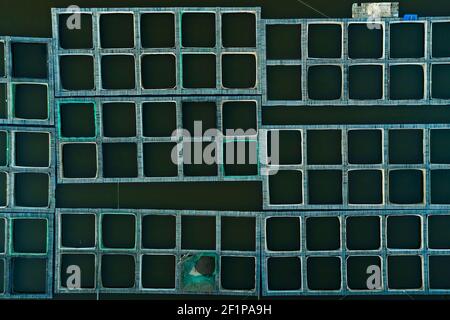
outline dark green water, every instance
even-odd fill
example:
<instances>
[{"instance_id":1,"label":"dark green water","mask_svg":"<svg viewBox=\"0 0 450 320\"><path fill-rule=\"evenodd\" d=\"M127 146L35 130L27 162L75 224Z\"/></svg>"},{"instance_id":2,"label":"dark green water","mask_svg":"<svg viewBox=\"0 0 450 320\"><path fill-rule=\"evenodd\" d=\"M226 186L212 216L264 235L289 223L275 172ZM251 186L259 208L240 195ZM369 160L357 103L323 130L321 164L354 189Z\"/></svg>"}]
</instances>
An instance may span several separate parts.
<instances>
[{"instance_id":1,"label":"dark green water","mask_svg":"<svg viewBox=\"0 0 450 320\"><path fill-rule=\"evenodd\" d=\"M68 274L65 272L70 265L78 265L82 271L83 275L81 279L81 288L94 288L95 282L95 256L91 254L62 254L61 257L61 283L64 288L67 282Z\"/></svg>"},{"instance_id":2,"label":"dark green water","mask_svg":"<svg viewBox=\"0 0 450 320\"><path fill-rule=\"evenodd\" d=\"M67 49L71 49L92 48L93 46L92 32L89 31L92 30L92 20L90 15L86 14L82 14L80 17L81 24L86 26L86 28L82 28L76 33L72 32L67 28L59 28L60 42L62 48ZM64 15L60 15L59 22L60 25L65 23L70 15L66 14Z\"/></svg>"},{"instance_id":3,"label":"dark green water","mask_svg":"<svg viewBox=\"0 0 450 320\"><path fill-rule=\"evenodd\" d=\"M183 54L182 57L183 71L182 69L183 75L182 84L184 88L216 88L216 69L217 57L212 54ZM198 72L199 69L202 72Z\"/></svg>"},{"instance_id":4,"label":"dark green water","mask_svg":"<svg viewBox=\"0 0 450 320\"><path fill-rule=\"evenodd\" d=\"M96 133L94 114L94 104L87 103L83 104L77 103L64 103L59 106L60 118L60 126L61 130L60 134L64 137L95 137Z\"/></svg>"},{"instance_id":5,"label":"dark green water","mask_svg":"<svg viewBox=\"0 0 450 320\"><path fill-rule=\"evenodd\" d=\"M328 256L330 257L309 257L307 260L307 267L309 271L307 275L308 279L308 288L312 290L336 290L341 288L341 283L342 275L340 269L341 260L337 257Z\"/></svg>"},{"instance_id":6,"label":"dark green water","mask_svg":"<svg viewBox=\"0 0 450 320\"><path fill-rule=\"evenodd\" d=\"M142 248L161 249L172 249L176 247L176 225L175 216L157 215L147 215L142 218Z\"/></svg>"},{"instance_id":7,"label":"dark green water","mask_svg":"<svg viewBox=\"0 0 450 320\"><path fill-rule=\"evenodd\" d=\"M21 173L19 174L15 174L14 178L15 180L15 204L19 206L30 207L48 207L49 200L48 197L48 192L49 182L50 178L48 174L42 173Z\"/></svg>"},{"instance_id":8,"label":"dark green water","mask_svg":"<svg viewBox=\"0 0 450 320\"><path fill-rule=\"evenodd\" d=\"M20 293L44 293L46 290L46 278L47 274L46 269L47 260L38 258L18 258L20 257L12 259L12 270L13 274L12 280L13 292Z\"/></svg>"},{"instance_id":9,"label":"dark green water","mask_svg":"<svg viewBox=\"0 0 450 320\"><path fill-rule=\"evenodd\" d=\"M5 245L6 225L6 220L4 219L0 219L0 252L3 253L4 253L6 248L5 249Z\"/></svg>"},{"instance_id":10,"label":"dark green water","mask_svg":"<svg viewBox=\"0 0 450 320\"><path fill-rule=\"evenodd\" d=\"M327 250L336 250L341 247L340 240L340 220L336 217L311 217L306 220L306 226L307 246L308 250L314 251Z\"/></svg>"},{"instance_id":11,"label":"dark green water","mask_svg":"<svg viewBox=\"0 0 450 320\"><path fill-rule=\"evenodd\" d=\"M380 238L380 217L348 217L346 220L346 234L347 240L346 245L348 249L353 250L375 250L381 247Z\"/></svg>"},{"instance_id":12,"label":"dark green water","mask_svg":"<svg viewBox=\"0 0 450 320\"><path fill-rule=\"evenodd\" d=\"M130 178L138 176L137 169L137 147L136 143L103 143L102 147L103 149L103 176L106 177L130 177Z\"/></svg>"},{"instance_id":13,"label":"dark green water","mask_svg":"<svg viewBox=\"0 0 450 320\"><path fill-rule=\"evenodd\" d=\"M177 129L176 118L176 104L172 102L164 102L158 103L144 103L142 107L143 111L142 119L143 133L144 137L167 137L172 135L173 131Z\"/></svg>"},{"instance_id":14,"label":"dark green water","mask_svg":"<svg viewBox=\"0 0 450 320\"><path fill-rule=\"evenodd\" d=\"M381 204L383 200L383 189L382 170L359 170L357 171L350 171L348 175L349 177L349 203L356 204Z\"/></svg>"},{"instance_id":15,"label":"dark green water","mask_svg":"<svg viewBox=\"0 0 450 320\"><path fill-rule=\"evenodd\" d=\"M101 223L102 233L102 246L106 248L134 248L136 245L135 237L136 229L136 220L135 216L131 215L111 215L103 215Z\"/></svg>"},{"instance_id":16,"label":"dark green water","mask_svg":"<svg viewBox=\"0 0 450 320\"><path fill-rule=\"evenodd\" d=\"M421 236L420 217L416 216L392 216L387 219L387 244L388 248L403 249L420 249Z\"/></svg>"},{"instance_id":17,"label":"dark green water","mask_svg":"<svg viewBox=\"0 0 450 320\"><path fill-rule=\"evenodd\" d=\"M0 42L0 73L0 77L4 77L5 75L5 46L4 42Z\"/></svg>"},{"instance_id":18,"label":"dark green water","mask_svg":"<svg viewBox=\"0 0 450 320\"><path fill-rule=\"evenodd\" d=\"M229 13L223 15L222 22L222 39L224 47L255 47L256 43L256 29L255 25L256 17L255 15L250 13L242 14ZM244 29L247 32L239 32Z\"/></svg>"},{"instance_id":19,"label":"dark green water","mask_svg":"<svg viewBox=\"0 0 450 320\"><path fill-rule=\"evenodd\" d=\"M2 292L3 293L5 288L4 287L4 274L5 262L2 258L0 261L0 292Z\"/></svg>"},{"instance_id":20,"label":"dark green water","mask_svg":"<svg viewBox=\"0 0 450 320\"><path fill-rule=\"evenodd\" d=\"M428 221L429 223L429 240L428 238L430 248L437 248L435 249L445 248L449 247L449 242L450 238L449 234L445 231L449 226L450 220L450 216L431 216Z\"/></svg>"},{"instance_id":21,"label":"dark green water","mask_svg":"<svg viewBox=\"0 0 450 320\"><path fill-rule=\"evenodd\" d=\"M102 105L103 117L103 132L104 136L109 137L132 137L136 136L136 109L134 104L130 103L106 103Z\"/></svg>"},{"instance_id":22,"label":"dark green water","mask_svg":"<svg viewBox=\"0 0 450 320\"><path fill-rule=\"evenodd\" d=\"M249 257L233 257L221 256L221 284L223 288L233 290L251 290L255 288L255 258Z\"/></svg>"},{"instance_id":23,"label":"dark green water","mask_svg":"<svg viewBox=\"0 0 450 320\"><path fill-rule=\"evenodd\" d=\"M348 157L349 163L354 164L382 164L382 130L352 130L348 132Z\"/></svg>"},{"instance_id":24,"label":"dark green water","mask_svg":"<svg viewBox=\"0 0 450 320\"><path fill-rule=\"evenodd\" d=\"M165 55L161 54L155 55L146 55L141 58L142 66L142 86L146 89L168 89L176 87L176 60L174 55L168 54Z\"/></svg>"},{"instance_id":25,"label":"dark green water","mask_svg":"<svg viewBox=\"0 0 450 320\"><path fill-rule=\"evenodd\" d=\"M110 255L106 254L101 256L101 262L102 265L101 270L101 282L103 287L108 288L131 288L135 286L135 259L133 256L124 254L125 255L112 254Z\"/></svg>"},{"instance_id":26,"label":"dark green water","mask_svg":"<svg viewBox=\"0 0 450 320\"><path fill-rule=\"evenodd\" d=\"M49 167L49 149L50 135L46 133L41 133L37 132L33 133L27 132L16 132L15 135L15 151L16 149L15 157L16 157L15 161L16 165L20 166L31 167Z\"/></svg>"},{"instance_id":27,"label":"dark green water","mask_svg":"<svg viewBox=\"0 0 450 320\"><path fill-rule=\"evenodd\" d=\"M108 14L100 16L100 28L101 48L132 48L134 45L134 34L133 15L129 14Z\"/></svg>"},{"instance_id":28,"label":"dark green water","mask_svg":"<svg viewBox=\"0 0 450 320\"><path fill-rule=\"evenodd\" d=\"M308 44L308 53L309 57L318 58L340 58L342 54L342 41L341 43L343 29L339 25L327 24L310 24L309 27L308 35L311 39Z\"/></svg>"},{"instance_id":29,"label":"dark green water","mask_svg":"<svg viewBox=\"0 0 450 320\"><path fill-rule=\"evenodd\" d=\"M47 253L47 224L46 220L42 219L15 219L13 225L13 248L14 252L23 253Z\"/></svg>"},{"instance_id":30,"label":"dark green water","mask_svg":"<svg viewBox=\"0 0 450 320\"><path fill-rule=\"evenodd\" d=\"M432 256L434 257L430 257L429 263L430 267L430 287L433 288L445 289L450 287L448 271L450 267L450 261L448 257Z\"/></svg>"},{"instance_id":31,"label":"dark green water","mask_svg":"<svg viewBox=\"0 0 450 320\"><path fill-rule=\"evenodd\" d=\"M95 236L96 232L95 219L95 215L90 214L82 215L75 215L67 214L62 216L61 221L62 246L67 247L76 248L80 248L95 247Z\"/></svg>"},{"instance_id":32,"label":"dark green water","mask_svg":"<svg viewBox=\"0 0 450 320\"><path fill-rule=\"evenodd\" d=\"M267 236L267 246L269 250L276 251L296 251L300 250L300 223L299 218L295 217L273 217L266 220Z\"/></svg>"},{"instance_id":33,"label":"dark green water","mask_svg":"<svg viewBox=\"0 0 450 320\"><path fill-rule=\"evenodd\" d=\"M175 18L173 14L168 13L160 14L155 14L149 13L141 15L141 39L143 47L148 48L156 48L165 47L170 48L175 46L175 29L174 24Z\"/></svg>"},{"instance_id":34,"label":"dark green water","mask_svg":"<svg viewBox=\"0 0 450 320\"><path fill-rule=\"evenodd\" d=\"M282 258L279 257L275 258L269 258L267 263L268 271L268 285L269 289L274 290L297 290L301 288L301 263L300 259L297 257L284 257ZM283 270L283 273L278 271Z\"/></svg>"},{"instance_id":35,"label":"dark green water","mask_svg":"<svg viewBox=\"0 0 450 320\"><path fill-rule=\"evenodd\" d=\"M391 280L388 284L390 288L398 289L413 289L422 287L422 282L421 277L422 269L421 258L418 256L390 256L388 259L388 276Z\"/></svg>"},{"instance_id":36,"label":"dark green water","mask_svg":"<svg viewBox=\"0 0 450 320\"><path fill-rule=\"evenodd\" d=\"M210 13L187 13L182 15L182 45L185 47L214 47L216 43L215 30L215 15Z\"/></svg>"},{"instance_id":37,"label":"dark green water","mask_svg":"<svg viewBox=\"0 0 450 320\"><path fill-rule=\"evenodd\" d=\"M144 255L142 262L142 284L144 288L175 288L175 271L176 263L175 256L165 255Z\"/></svg>"},{"instance_id":38,"label":"dark green water","mask_svg":"<svg viewBox=\"0 0 450 320\"><path fill-rule=\"evenodd\" d=\"M119 89L132 89L136 88L135 71L135 63L133 55L104 55L101 60L102 80L102 88L114 90Z\"/></svg>"},{"instance_id":39,"label":"dark green water","mask_svg":"<svg viewBox=\"0 0 450 320\"><path fill-rule=\"evenodd\" d=\"M91 143L74 143L72 144L67 144L62 147L62 156L64 164L63 169L63 173L64 177L71 178L83 178L95 177L97 173L97 148L95 144Z\"/></svg>"},{"instance_id":40,"label":"dark green water","mask_svg":"<svg viewBox=\"0 0 450 320\"><path fill-rule=\"evenodd\" d=\"M7 174L3 172L1 172L0 175L0 205L2 206L6 206L7 204Z\"/></svg>"},{"instance_id":41,"label":"dark green water","mask_svg":"<svg viewBox=\"0 0 450 320\"><path fill-rule=\"evenodd\" d=\"M301 66L268 66L267 69L267 90L268 99L273 100L299 100L302 98L300 89L301 87Z\"/></svg>"},{"instance_id":42,"label":"dark green water","mask_svg":"<svg viewBox=\"0 0 450 320\"><path fill-rule=\"evenodd\" d=\"M182 249L210 250L214 250L216 246L216 240L217 242L215 231L215 217L199 216L201 217L193 216L182 216L182 234L181 245ZM201 234L201 236L197 235Z\"/></svg>"},{"instance_id":43,"label":"dark green water","mask_svg":"<svg viewBox=\"0 0 450 320\"><path fill-rule=\"evenodd\" d=\"M178 176L178 170L177 165L172 162L171 154L172 150L176 147L176 143L147 143L143 145L144 161L144 175L148 177L172 177Z\"/></svg>"},{"instance_id":44,"label":"dark green water","mask_svg":"<svg viewBox=\"0 0 450 320\"><path fill-rule=\"evenodd\" d=\"M371 265L375 265L381 268L381 261L379 257L373 256L352 256L347 259L347 279L349 288L356 290L360 290L368 288L366 283L367 279L367 275L366 270L367 270L367 266Z\"/></svg>"},{"instance_id":45,"label":"dark green water","mask_svg":"<svg viewBox=\"0 0 450 320\"><path fill-rule=\"evenodd\" d=\"M269 177L269 187L271 191L270 196L270 204L298 204L302 203L302 194L303 189L302 180L302 172L300 171L284 170L275 174L274 174Z\"/></svg>"},{"instance_id":46,"label":"dark green water","mask_svg":"<svg viewBox=\"0 0 450 320\"><path fill-rule=\"evenodd\" d=\"M223 85L227 88L254 88L256 85L256 56L248 54L233 55L229 55L231 54L222 56L222 79ZM239 70L239 72L235 71Z\"/></svg>"},{"instance_id":47,"label":"dark green water","mask_svg":"<svg viewBox=\"0 0 450 320\"><path fill-rule=\"evenodd\" d=\"M221 246L222 250L254 251L256 247L256 242L255 238L256 234L256 223L255 218L250 218L222 217L221 222ZM234 236L237 234L241 235L238 237Z\"/></svg>"},{"instance_id":48,"label":"dark green water","mask_svg":"<svg viewBox=\"0 0 450 320\"><path fill-rule=\"evenodd\" d=\"M19 84L13 86L14 97L14 101L13 108L15 117L25 119L48 119L48 104L47 89L46 85L34 84ZM29 108L30 104L36 107L34 108Z\"/></svg>"},{"instance_id":49,"label":"dark green water","mask_svg":"<svg viewBox=\"0 0 450 320\"><path fill-rule=\"evenodd\" d=\"M8 113L7 108L7 88L6 84L0 84L0 117L2 118L6 118Z\"/></svg>"},{"instance_id":50,"label":"dark green water","mask_svg":"<svg viewBox=\"0 0 450 320\"><path fill-rule=\"evenodd\" d=\"M383 95L383 69L381 65L373 65L371 66L353 66L349 68L349 98L354 99L381 99Z\"/></svg>"},{"instance_id":51,"label":"dark green water","mask_svg":"<svg viewBox=\"0 0 450 320\"><path fill-rule=\"evenodd\" d=\"M383 33L380 25L380 29L369 29L363 24L351 24L348 29L349 35L349 58L381 58L383 54Z\"/></svg>"},{"instance_id":52,"label":"dark green water","mask_svg":"<svg viewBox=\"0 0 450 320\"><path fill-rule=\"evenodd\" d=\"M74 55L72 56L64 56L60 57L59 61L60 73L60 79L62 88L69 90L90 90L95 89L93 70L94 70L93 61L93 57L88 55Z\"/></svg>"},{"instance_id":53,"label":"dark green water","mask_svg":"<svg viewBox=\"0 0 450 320\"><path fill-rule=\"evenodd\" d=\"M37 78L44 79L48 77L47 64L48 57L47 54L47 46L43 44L15 43L13 43L11 47L12 55L12 73L14 77L31 78ZM33 56L33 59L29 59L29 56Z\"/></svg>"}]
</instances>

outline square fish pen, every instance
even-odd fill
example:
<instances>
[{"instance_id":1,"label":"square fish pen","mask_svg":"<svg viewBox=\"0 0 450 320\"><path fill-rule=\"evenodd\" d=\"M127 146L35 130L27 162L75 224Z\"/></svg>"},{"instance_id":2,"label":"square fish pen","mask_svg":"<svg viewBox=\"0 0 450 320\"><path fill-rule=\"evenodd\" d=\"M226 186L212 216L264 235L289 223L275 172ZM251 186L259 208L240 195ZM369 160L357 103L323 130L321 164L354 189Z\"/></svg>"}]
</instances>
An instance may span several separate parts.
<instances>
[{"instance_id":1,"label":"square fish pen","mask_svg":"<svg viewBox=\"0 0 450 320\"><path fill-rule=\"evenodd\" d=\"M52 298L53 294L53 238L54 240L53 227L54 215L41 213L24 213L11 211L11 212L0 213L0 299L33 299Z\"/></svg>"},{"instance_id":2,"label":"square fish pen","mask_svg":"<svg viewBox=\"0 0 450 320\"><path fill-rule=\"evenodd\" d=\"M0 199L2 210L7 211L14 210L26 213L35 212L52 212L55 207L55 190L56 178L54 129L47 127L20 127L0 126L0 135L1 161L0 168L1 194Z\"/></svg>"},{"instance_id":3,"label":"square fish pen","mask_svg":"<svg viewBox=\"0 0 450 320\"><path fill-rule=\"evenodd\" d=\"M53 125L53 92L53 61L52 40L44 38L10 37L0 37L0 124L27 125Z\"/></svg>"}]
</instances>

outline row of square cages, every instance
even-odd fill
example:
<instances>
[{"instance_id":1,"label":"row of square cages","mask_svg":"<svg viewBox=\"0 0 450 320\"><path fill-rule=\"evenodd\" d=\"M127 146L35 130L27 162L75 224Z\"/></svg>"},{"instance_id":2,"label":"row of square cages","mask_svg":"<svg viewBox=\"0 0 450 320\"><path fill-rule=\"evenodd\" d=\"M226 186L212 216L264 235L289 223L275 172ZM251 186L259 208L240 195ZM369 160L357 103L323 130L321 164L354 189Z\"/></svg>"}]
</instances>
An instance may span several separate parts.
<instances>
[{"instance_id":1,"label":"row of square cages","mask_svg":"<svg viewBox=\"0 0 450 320\"><path fill-rule=\"evenodd\" d=\"M101 8L76 8L52 8L53 34L55 41L54 63L56 78L55 95L60 97L79 96L152 94L156 95L223 94L261 94L261 79L260 60L262 45L260 26L260 8ZM79 26L72 25L78 18Z\"/></svg>"},{"instance_id":2,"label":"row of square cages","mask_svg":"<svg viewBox=\"0 0 450 320\"><path fill-rule=\"evenodd\" d=\"M411 294L444 294L449 292L450 239L443 230L450 225L450 215L445 211L384 211L310 212L235 212L136 210L60 209L57 213L57 227L55 293L87 293L208 294L244 296L310 295ZM70 266L78 266L81 276L77 286L73 287Z\"/></svg>"},{"instance_id":3,"label":"row of square cages","mask_svg":"<svg viewBox=\"0 0 450 320\"><path fill-rule=\"evenodd\" d=\"M313 295L398 295L445 294L449 292L450 240L444 229L449 226L450 218L447 211L405 211L397 211L297 212L266 212L262 229L262 242L265 246L262 257L262 291L264 296Z\"/></svg>"},{"instance_id":4,"label":"row of square cages","mask_svg":"<svg viewBox=\"0 0 450 320\"><path fill-rule=\"evenodd\" d=\"M266 45L266 61L301 61L311 59L337 60L348 59L352 60L361 59L368 60L427 59L441 59L450 58L450 46L445 40L450 28L450 17L420 17L414 21L406 21L401 18L386 17L377 19L358 18L326 19L263 19Z\"/></svg>"},{"instance_id":5,"label":"row of square cages","mask_svg":"<svg viewBox=\"0 0 450 320\"><path fill-rule=\"evenodd\" d=\"M225 97L135 97L131 98L119 97L83 99L57 99L56 113L57 121L58 183L64 183L190 181L247 180L259 180L258 141L258 130L261 126L260 98L255 96ZM245 160L237 159L237 150L240 146L244 148Z\"/></svg>"},{"instance_id":6,"label":"row of square cages","mask_svg":"<svg viewBox=\"0 0 450 320\"><path fill-rule=\"evenodd\" d=\"M54 118L53 105L53 77L52 44L51 39L41 38L15 37L0 36L0 125L6 124L21 125L53 125Z\"/></svg>"},{"instance_id":7,"label":"row of square cages","mask_svg":"<svg viewBox=\"0 0 450 320\"><path fill-rule=\"evenodd\" d=\"M450 195L450 162L449 151L450 131L448 125L428 124L418 125L328 125L292 126L264 126L259 131L261 175L263 182L263 207L268 210L273 209L284 210L309 208L313 209L353 209L357 208L388 209L431 207L436 209L448 206Z\"/></svg>"},{"instance_id":8,"label":"row of square cages","mask_svg":"<svg viewBox=\"0 0 450 320\"><path fill-rule=\"evenodd\" d=\"M110 293L189 294L255 296L259 294L260 265L259 261L260 251L260 221L257 213L249 212L206 212L154 210L57 209L56 224L55 293ZM70 266L77 266L81 276L75 288L72 284Z\"/></svg>"},{"instance_id":9,"label":"row of square cages","mask_svg":"<svg viewBox=\"0 0 450 320\"><path fill-rule=\"evenodd\" d=\"M405 21L400 18L362 19L301 19L263 20L265 25L266 54L263 71L264 105L355 105L448 104L450 97L445 93L445 89L437 87L431 90L432 77L436 83L443 80L450 57L450 47L445 39L450 29L450 20L443 17L428 17L413 21ZM401 81L412 81L411 87L402 93L402 86ZM365 74L369 74L369 84Z\"/></svg>"},{"instance_id":10,"label":"row of square cages","mask_svg":"<svg viewBox=\"0 0 450 320\"><path fill-rule=\"evenodd\" d=\"M267 60L298 60L302 58L319 59L337 59L346 56L351 59L382 59L388 56L394 59L431 57L435 58L450 57L448 46L431 48L432 43L442 40L449 28L449 17L432 17L420 18L415 21L405 21L400 18L358 19L349 18L339 19L260 19L260 8L247 7L243 8L180 8L52 8L53 26L53 35L57 42L58 50L158 49L221 48L257 48L267 42ZM358 43L363 37L373 42L373 46ZM334 45L319 49L319 40ZM424 41L415 41L419 48L411 47L410 39L420 39ZM402 46L403 42L410 47Z\"/></svg>"},{"instance_id":11,"label":"row of square cages","mask_svg":"<svg viewBox=\"0 0 450 320\"><path fill-rule=\"evenodd\" d=\"M288 63L276 65L268 63L264 77L266 90L263 96L263 106L291 106L310 105L333 106L346 105L355 106L362 105L367 106L400 105L447 105L450 101L450 95L446 84L450 81L450 59L449 62L441 63L428 62L424 63L360 63L344 64L322 63L309 63L305 66Z\"/></svg>"}]
</instances>

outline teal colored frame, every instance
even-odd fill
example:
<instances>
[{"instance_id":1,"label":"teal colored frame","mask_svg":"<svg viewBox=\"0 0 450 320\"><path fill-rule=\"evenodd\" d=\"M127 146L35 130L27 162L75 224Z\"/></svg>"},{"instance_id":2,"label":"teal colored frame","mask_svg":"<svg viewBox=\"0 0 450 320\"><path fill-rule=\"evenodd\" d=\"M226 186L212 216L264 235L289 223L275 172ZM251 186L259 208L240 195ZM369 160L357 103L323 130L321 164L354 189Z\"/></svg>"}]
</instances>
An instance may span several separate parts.
<instances>
[{"instance_id":1,"label":"teal colored frame","mask_svg":"<svg viewBox=\"0 0 450 320\"><path fill-rule=\"evenodd\" d=\"M4 252L0 252L0 260L4 260L4 271L2 275L4 284L4 291L0 295L0 299L48 299L53 297L53 262L54 257L53 253L54 227L54 217L53 213L26 213L14 211L0 213L0 219L4 219L5 223L5 248ZM19 219L46 220L46 252L38 253L14 252L13 245L13 221ZM45 260L46 266L44 278L46 283L44 292L40 293L30 292L18 292L14 291L13 276L14 276L13 265L14 259L40 259Z\"/></svg>"},{"instance_id":2,"label":"teal colored frame","mask_svg":"<svg viewBox=\"0 0 450 320\"><path fill-rule=\"evenodd\" d=\"M4 119L0 119L0 125L21 125L54 126L54 114L53 110L54 98L54 70L52 61L53 53L53 40L49 38L19 37L0 36L0 45L3 45L4 49L5 67L5 76L0 78L0 84L6 85L7 102L6 100L7 117ZM13 73L12 56L12 43L33 44L41 44L47 46L47 78L22 78L14 77ZM27 119L15 117L14 112L14 96L15 85L28 84L45 85L47 89L47 119Z\"/></svg>"}]
</instances>

